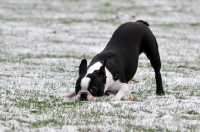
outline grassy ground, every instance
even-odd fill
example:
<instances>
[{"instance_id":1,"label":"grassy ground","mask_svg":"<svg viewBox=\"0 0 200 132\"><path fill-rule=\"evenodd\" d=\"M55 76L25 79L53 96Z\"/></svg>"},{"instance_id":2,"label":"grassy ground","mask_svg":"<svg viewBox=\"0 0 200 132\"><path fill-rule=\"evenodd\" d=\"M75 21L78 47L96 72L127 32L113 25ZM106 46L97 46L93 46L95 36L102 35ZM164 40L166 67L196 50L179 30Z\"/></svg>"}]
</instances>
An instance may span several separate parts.
<instances>
[{"instance_id":1,"label":"grassy ground","mask_svg":"<svg viewBox=\"0 0 200 132\"><path fill-rule=\"evenodd\" d=\"M87 0L58 0L54 1L48 0L41 1L21 0L0 0L0 109L0 131L110 131L200 131L200 50L199 46L200 42L199 31L200 33L200 13L198 0L182 1L184 0L169 0L163 1L155 0L151 1L145 0L131 0L107 2L106 0L97 1ZM141 55L137 72L134 79L140 81L137 83L130 82L130 88L135 99L130 101L123 99L123 101L111 102L106 99L98 102L84 102L76 101L75 98L60 100L55 97L58 95L73 90L78 73L78 67L82 58L90 59L104 48L115 29L121 24L128 21L135 21L139 19L142 19L148 22L158 41L162 65L163 86L166 92L166 96L155 96L155 83L153 70L145 56Z\"/></svg>"}]
</instances>

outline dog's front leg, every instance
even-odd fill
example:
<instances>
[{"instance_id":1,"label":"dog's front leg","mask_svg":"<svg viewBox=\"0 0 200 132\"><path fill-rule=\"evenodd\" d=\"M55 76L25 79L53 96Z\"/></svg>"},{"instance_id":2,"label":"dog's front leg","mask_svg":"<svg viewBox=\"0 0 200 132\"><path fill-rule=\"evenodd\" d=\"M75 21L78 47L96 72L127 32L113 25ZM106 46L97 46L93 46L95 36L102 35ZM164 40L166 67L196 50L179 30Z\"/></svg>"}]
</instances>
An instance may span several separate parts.
<instances>
[{"instance_id":1,"label":"dog's front leg","mask_svg":"<svg viewBox=\"0 0 200 132\"><path fill-rule=\"evenodd\" d=\"M97 101L102 99L102 97L95 97L90 94L87 96L87 100L90 101Z\"/></svg>"},{"instance_id":2,"label":"dog's front leg","mask_svg":"<svg viewBox=\"0 0 200 132\"><path fill-rule=\"evenodd\" d=\"M69 98L74 96L75 95L76 95L75 91L71 91L71 92L58 96L57 98Z\"/></svg>"},{"instance_id":3,"label":"dog's front leg","mask_svg":"<svg viewBox=\"0 0 200 132\"><path fill-rule=\"evenodd\" d=\"M126 95L131 94L131 91L128 84L127 83L124 83L120 84L120 87L117 93L111 100L121 100L122 97Z\"/></svg>"}]
</instances>

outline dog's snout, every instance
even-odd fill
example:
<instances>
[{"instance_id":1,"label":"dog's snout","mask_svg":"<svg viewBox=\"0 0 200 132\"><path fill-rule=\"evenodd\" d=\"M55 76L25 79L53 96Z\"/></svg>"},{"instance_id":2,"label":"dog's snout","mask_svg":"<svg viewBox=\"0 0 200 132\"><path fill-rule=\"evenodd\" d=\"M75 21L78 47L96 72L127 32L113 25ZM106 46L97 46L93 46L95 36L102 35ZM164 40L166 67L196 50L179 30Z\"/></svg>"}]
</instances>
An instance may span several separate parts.
<instances>
[{"instance_id":1,"label":"dog's snout","mask_svg":"<svg viewBox=\"0 0 200 132\"><path fill-rule=\"evenodd\" d=\"M87 92L83 92L82 91L81 96L86 96L88 93Z\"/></svg>"},{"instance_id":2,"label":"dog's snout","mask_svg":"<svg viewBox=\"0 0 200 132\"><path fill-rule=\"evenodd\" d=\"M82 92L81 95L87 95L89 93L85 92Z\"/></svg>"},{"instance_id":3,"label":"dog's snout","mask_svg":"<svg viewBox=\"0 0 200 132\"><path fill-rule=\"evenodd\" d=\"M86 92L81 92L80 96L80 100L87 100L87 97L88 93Z\"/></svg>"}]
</instances>

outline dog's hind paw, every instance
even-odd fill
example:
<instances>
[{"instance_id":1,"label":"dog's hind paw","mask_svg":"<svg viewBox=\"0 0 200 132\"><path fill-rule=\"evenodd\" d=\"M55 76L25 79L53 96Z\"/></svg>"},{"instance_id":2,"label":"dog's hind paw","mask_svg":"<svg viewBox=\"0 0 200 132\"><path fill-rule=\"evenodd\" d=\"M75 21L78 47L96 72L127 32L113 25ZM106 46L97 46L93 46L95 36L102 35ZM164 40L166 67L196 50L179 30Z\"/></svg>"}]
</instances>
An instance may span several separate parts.
<instances>
[{"instance_id":1,"label":"dog's hind paw","mask_svg":"<svg viewBox=\"0 0 200 132\"><path fill-rule=\"evenodd\" d=\"M160 95L165 95L165 94L164 90L160 90L155 92L157 93L155 94Z\"/></svg>"}]
</instances>

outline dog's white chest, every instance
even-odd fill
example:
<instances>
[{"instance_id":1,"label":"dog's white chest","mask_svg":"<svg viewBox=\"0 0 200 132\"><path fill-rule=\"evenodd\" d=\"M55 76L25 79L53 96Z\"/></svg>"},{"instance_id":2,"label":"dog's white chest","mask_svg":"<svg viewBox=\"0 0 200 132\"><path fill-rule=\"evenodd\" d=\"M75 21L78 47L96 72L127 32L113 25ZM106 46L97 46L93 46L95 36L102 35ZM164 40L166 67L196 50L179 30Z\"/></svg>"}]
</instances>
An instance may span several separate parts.
<instances>
[{"instance_id":1,"label":"dog's white chest","mask_svg":"<svg viewBox=\"0 0 200 132\"><path fill-rule=\"evenodd\" d=\"M118 92L120 88L126 87L126 84L122 83L118 80L114 82L113 83L109 88L108 86L107 91L108 91L112 93L117 93Z\"/></svg>"}]
</instances>

